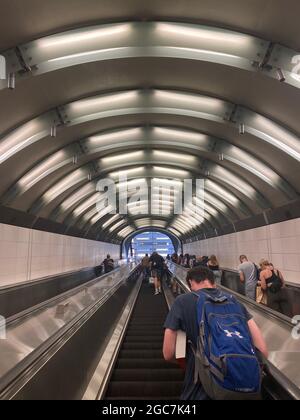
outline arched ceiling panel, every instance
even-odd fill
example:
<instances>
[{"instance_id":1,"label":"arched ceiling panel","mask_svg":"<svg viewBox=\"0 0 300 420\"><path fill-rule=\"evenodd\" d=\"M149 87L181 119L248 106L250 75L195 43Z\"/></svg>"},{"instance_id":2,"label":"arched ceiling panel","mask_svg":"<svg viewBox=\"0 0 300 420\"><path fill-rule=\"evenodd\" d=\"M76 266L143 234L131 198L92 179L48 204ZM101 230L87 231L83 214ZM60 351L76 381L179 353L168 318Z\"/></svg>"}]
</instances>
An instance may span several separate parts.
<instances>
[{"instance_id":1,"label":"arched ceiling panel","mask_svg":"<svg viewBox=\"0 0 300 420\"><path fill-rule=\"evenodd\" d=\"M154 1L147 5L137 1L122 1L118 10L106 2L89 0L90 8L81 0L53 2L46 2L42 10L40 1L28 0L27 7L31 8L31 22L36 21L36 27L29 24L28 11L22 3L12 0L2 5L6 20L14 9L14 24L23 16L14 33L3 24L4 33L0 45L7 60L8 82L0 82L0 100L7 105L1 110L0 147L1 203L62 223L71 231L77 227L84 230L86 238L90 235L112 241L120 241L138 229L150 228L172 229L184 238L220 229L253 214L288 203L299 198L298 180L300 153L298 110L300 81L298 74L298 25L296 14L300 4L291 0L291 8L285 7L277 0L264 2L255 0L246 5L236 1L228 1L225 9L223 0L191 1L192 13L188 12L186 2ZM166 180L170 178L204 177L208 192L204 207L204 220L187 207L181 215L172 217L166 212L165 217L139 213L131 209L127 216L98 214L95 205L97 199L95 183L108 174L114 178L119 170L127 173L132 183L138 175L149 181L156 176ZM127 131L123 141L113 140L111 130L142 130L138 138L132 138ZM284 34L279 24L286 13L289 24ZM108 145L102 142L107 135Z\"/></svg>"},{"instance_id":2,"label":"arched ceiling panel","mask_svg":"<svg viewBox=\"0 0 300 420\"><path fill-rule=\"evenodd\" d=\"M281 122L295 131L300 133L300 124L297 117L297 105L299 101L299 91L285 84L259 74L210 63L183 60L146 58L146 59L115 60L106 62L91 63L87 65L80 65L57 72L47 74L37 77L23 80L15 90L0 90L0 96L6 105L2 112L3 117L0 122L0 131L4 131L48 110L54 108L59 104L71 102L79 98L92 95L97 92L137 88L146 86L151 87L155 86L167 89L179 87L184 90L199 92L226 99L234 103L238 103ZM24 98L26 98L26 107L24 107Z\"/></svg>"},{"instance_id":3,"label":"arched ceiling panel","mask_svg":"<svg viewBox=\"0 0 300 420\"><path fill-rule=\"evenodd\" d=\"M7 195L7 201L3 199L5 203L18 207L18 200L14 197L19 195L20 204L25 205L27 199L34 198L38 191L45 190L53 183L71 170L72 166L76 172L80 161L80 166L92 160L94 169L103 176L111 175L115 168L106 167L100 156L117 152L121 153L123 149L137 148L142 144L146 149L157 148L187 151L191 154L208 161L206 163L202 162L197 163L197 168L202 166L213 173L216 164L227 167L231 171L236 172L245 177L245 171L247 172L246 176L254 186L260 181L260 186L268 197L268 187L270 197L274 194L274 189L281 192L284 198L295 198L296 194L290 186L277 174L260 160L253 157L242 150L222 140L191 131L165 127L153 127L149 128L135 127L96 135L80 142L81 148L77 145L59 151L47 158L27 173L12 187ZM140 165L160 163L155 161L150 151L149 157L140 161ZM176 176L177 172L174 168L170 175ZM185 171L184 176L189 177L189 172ZM196 170L193 166L185 168ZM31 189L31 194L24 194ZM170 163L178 166L178 162ZM81 155L84 149L85 154ZM165 164L170 164L168 160ZM118 169L119 162L116 163Z\"/></svg>"},{"instance_id":4,"label":"arched ceiling panel","mask_svg":"<svg viewBox=\"0 0 300 420\"><path fill-rule=\"evenodd\" d=\"M235 126L240 130L240 134L247 132L274 148L279 150L298 162L300 161L299 142L297 137L283 127L267 118L246 109L218 99L184 92L157 90L137 90L108 94L80 100L59 108L57 113L52 111L26 123L2 138L0 159L3 164L16 154L25 149L30 145L40 141L48 136L51 130L56 131L56 126L61 127L80 124L89 121L126 114L130 115L148 112L155 114L162 113L166 114L185 115L222 124ZM118 108L114 107L117 102Z\"/></svg>"},{"instance_id":5,"label":"arched ceiling panel","mask_svg":"<svg viewBox=\"0 0 300 420\"><path fill-rule=\"evenodd\" d=\"M142 2L138 0L117 0L112 3L105 0L70 0L66 1L54 0L48 3L42 3L38 0L26 0L26 3L15 0L2 0L2 7L5 12L1 14L0 22L3 33L1 37L0 49L4 49L39 37L90 24L101 22L135 20L183 20L199 23L203 23L237 30L280 42L295 49L300 48L299 40L300 35L297 17L299 13L299 2L295 0L288 0L283 8L281 0L266 0L262 4L261 0L252 0L248 2L243 2L236 0L227 0L225 8L223 0L188 0L179 0L175 2L171 0L154 0L150 3ZM290 22L282 32L282 22ZM11 30L11 22L15 23L14 31Z\"/></svg>"}]
</instances>

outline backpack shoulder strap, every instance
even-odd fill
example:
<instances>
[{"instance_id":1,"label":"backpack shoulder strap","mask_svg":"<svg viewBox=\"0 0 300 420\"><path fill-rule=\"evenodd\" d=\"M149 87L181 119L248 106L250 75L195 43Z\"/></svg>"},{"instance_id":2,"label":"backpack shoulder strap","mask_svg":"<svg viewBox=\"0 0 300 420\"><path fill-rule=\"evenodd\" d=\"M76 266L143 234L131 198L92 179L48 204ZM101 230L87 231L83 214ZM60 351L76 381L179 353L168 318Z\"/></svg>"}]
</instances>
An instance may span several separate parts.
<instances>
[{"instance_id":1,"label":"backpack shoulder strap","mask_svg":"<svg viewBox=\"0 0 300 420\"><path fill-rule=\"evenodd\" d=\"M209 300L216 303L220 303L224 302L229 299L234 297L230 295L227 295L220 290L219 289L219 293L214 296L209 294L204 291L199 292L201 293L193 292L192 293L199 299Z\"/></svg>"}]
</instances>

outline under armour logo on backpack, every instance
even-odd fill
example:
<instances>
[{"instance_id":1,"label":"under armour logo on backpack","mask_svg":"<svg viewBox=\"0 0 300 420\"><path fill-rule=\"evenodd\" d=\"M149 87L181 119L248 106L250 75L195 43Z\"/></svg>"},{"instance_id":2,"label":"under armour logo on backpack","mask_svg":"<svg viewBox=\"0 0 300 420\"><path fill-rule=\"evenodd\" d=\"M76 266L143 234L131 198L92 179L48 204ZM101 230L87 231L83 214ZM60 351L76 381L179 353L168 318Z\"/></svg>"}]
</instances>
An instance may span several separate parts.
<instances>
[{"instance_id":1,"label":"under armour logo on backpack","mask_svg":"<svg viewBox=\"0 0 300 420\"><path fill-rule=\"evenodd\" d=\"M236 336L241 339L245 338L241 335L241 333L236 331L235 332L231 332L227 330L224 330L226 334L227 337L232 338L234 336Z\"/></svg>"}]
</instances>

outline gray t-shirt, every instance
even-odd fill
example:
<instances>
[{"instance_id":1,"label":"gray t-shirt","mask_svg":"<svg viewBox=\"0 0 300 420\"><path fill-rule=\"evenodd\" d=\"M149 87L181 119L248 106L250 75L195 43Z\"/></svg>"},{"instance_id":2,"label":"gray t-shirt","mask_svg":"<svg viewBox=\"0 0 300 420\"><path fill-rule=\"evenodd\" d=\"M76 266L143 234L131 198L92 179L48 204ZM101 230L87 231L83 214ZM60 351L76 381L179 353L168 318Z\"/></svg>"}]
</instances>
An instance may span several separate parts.
<instances>
[{"instance_id":1,"label":"gray t-shirt","mask_svg":"<svg viewBox=\"0 0 300 420\"><path fill-rule=\"evenodd\" d=\"M245 284L246 290L249 289L256 287L258 279L257 278L257 268L255 264L252 262L248 261L241 264L238 268L239 272L244 274L245 280Z\"/></svg>"}]
</instances>

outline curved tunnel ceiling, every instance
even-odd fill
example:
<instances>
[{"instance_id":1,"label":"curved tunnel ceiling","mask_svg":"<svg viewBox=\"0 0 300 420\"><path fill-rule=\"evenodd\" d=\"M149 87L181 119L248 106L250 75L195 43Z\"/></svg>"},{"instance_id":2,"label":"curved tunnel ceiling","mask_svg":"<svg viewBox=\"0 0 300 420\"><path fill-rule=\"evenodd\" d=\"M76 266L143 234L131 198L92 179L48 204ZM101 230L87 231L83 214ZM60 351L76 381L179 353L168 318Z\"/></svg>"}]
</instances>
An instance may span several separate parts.
<instances>
[{"instance_id":1,"label":"curved tunnel ceiling","mask_svg":"<svg viewBox=\"0 0 300 420\"><path fill-rule=\"evenodd\" d=\"M40 31L30 40L26 34L18 38L18 45L2 52L7 62L7 80L0 82L0 99L8 105L2 110L0 150L1 204L72 227L80 228L85 236L96 231L99 239L120 241L137 230L149 227L164 229L183 239L239 221L299 199L298 173L300 160L299 119L295 104L299 103L300 77L298 73L297 45L285 37L265 38L270 31L237 31L238 26L205 21L205 25L192 23L189 16L173 22L163 14L153 19L148 9L149 18L137 23L119 16L114 23L86 25L73 24L71 31L55 33L54 26L50 37ZM101 213L95 208L103 193L97 191L97 182L106 177L116 179L123 174L134 184L137 178L143 178L147 190L153 180L158 179L167 184L172 179L181 185L186 178L205 179L206 192L203 218L191 214L188 209L179 217L172 212L176 196L163 202L160 214L149 216L148 206L130 210L127 216ZM174 74L168 72L174 66Z\"/></svg>"}]
</instances>

